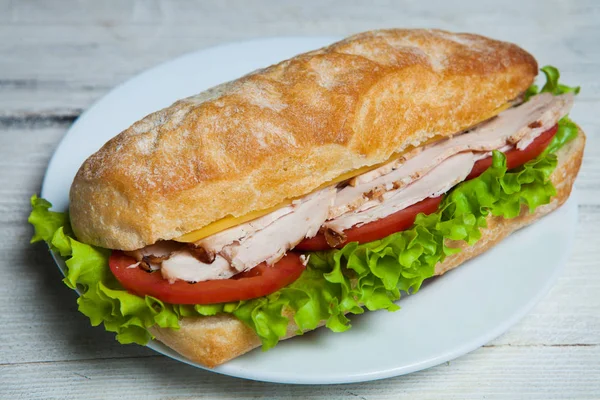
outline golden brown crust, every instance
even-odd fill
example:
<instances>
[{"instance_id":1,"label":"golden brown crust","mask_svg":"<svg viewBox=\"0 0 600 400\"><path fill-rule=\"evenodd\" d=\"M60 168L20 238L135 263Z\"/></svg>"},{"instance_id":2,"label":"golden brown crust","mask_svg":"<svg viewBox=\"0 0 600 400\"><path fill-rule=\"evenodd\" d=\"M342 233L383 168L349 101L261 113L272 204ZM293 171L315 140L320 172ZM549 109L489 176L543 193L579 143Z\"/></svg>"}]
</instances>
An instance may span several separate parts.
<instances>
[{"instance_id":1,"label":"golden brown crust","mask_svg":"<svg viewBox=\"0 0 600 400\"><path fill-rule=\"evenodd\" d=\"M209 317L184 318L180 330L152 328L151 332L156 338L186 357L194 361L210 367L214 367L241 355L260 345L260 341L257 334L236 318L226 315ZM488 228L482 230L482 239L472 246L459 246L465 248L460 253L447 257L443 263L436 265L436 275L440 275L489 249L511 233L531 223L557 208L565 202L570 193L582 161L585 138L584 134L580 129L578 138L564 147L558 152L559 163L551 178L553 183L557 189L557 196L550 204L540 207L532 214L526 211L520 216L510 220L499 217L488 217ZM287 338L294 336L297 328L290 316L290 321Z\"/></svg>"},{"instance_id":2,"label":"golden brown crust","mask_svg":"<svg viewBox=\"0 0 600 400\"><path fill-rule=\"evenodd\" d=\"M464 242L448 244L452 247L460 247L462 251L446 258L443 263L436 265L436 275L440 275L458 266L464 262L484 252L494 246L511 233L531 223L559 207L567 200L571 192L573 184L581 165L586 138L584 133L580 128L578 138L561 149L559 153L559 164L551 177L553 183L557 191L557 195L551 203L537 208L535 213L529 213L526 207L518 218L508 220L501 217L488 217L488 228L483 230L481 240L473 246L469 246Z\"/></svg>"},{"instance_id":3,"label":"golden brown crust","mask_svg":"<svg viewBox=\"0 0 600 400\"><path fill-rule=\"evenodd\" d=\"M162 342L187 358L211 368L221 364L261 345L259 338L253 330L237 319L229 315L216 315L211 317L183 318L180 322L180 330L157 328L150 328L150 332Z\"/></svg>"},{"instance_id":4,"label":"golden brown crust","mask_svg":"<svg viewBox=\"0 0 600 400\"><path fill-rule=\"evenodd\" d=\"M239 216L276 205L286 199L303 195L343 173L382 162L410 145L417 145L434 136L447 136L463 130L493 115L498 108L515 98L531 84L537 73L537 64L532 56L515 45L469 34L457 34L435 30L401 30L397 29L362 33L322 49L301 55L178 102L141 120L111 140L83 164L74 181L70 195L70 215L75 234L84 242L108 248L133 250L163 239L171 239L200 228L227 215Z\"/></svg>"}]
</instances>

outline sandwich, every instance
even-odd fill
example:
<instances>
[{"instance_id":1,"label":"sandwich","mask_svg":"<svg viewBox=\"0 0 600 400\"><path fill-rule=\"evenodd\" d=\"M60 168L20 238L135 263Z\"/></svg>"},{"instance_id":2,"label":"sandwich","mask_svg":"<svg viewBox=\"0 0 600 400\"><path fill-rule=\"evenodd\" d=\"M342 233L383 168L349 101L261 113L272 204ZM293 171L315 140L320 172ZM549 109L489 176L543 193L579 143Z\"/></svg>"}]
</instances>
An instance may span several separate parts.
<instances>
[{"instance_id":1,"label":"sandwich","mask_svg":"<svg viewBox=\"0 0 600 400\"><path fill-rule=\"evenodd\" d=\"M532 55L515 45L475 35L433 30L392 29L362 33L320 49L305 53L185 99L149 115L114 137L82 164L72 183L68 213L54 212L47 200L33 196L30 220L36 230L31 242L44 241L66 260L65 284L79 291L78 306L94 326L102 324L122 343L144 344L157 339L189 359L213 368L259 346L268 351L281 340L324 326L337 333L350 329L350 315L382 309L395 312L400 295L416 293L425 279L441 275L499 243L504 237L561 206L568 198L582 160L586 135L568 116L579 88L561 85L556 67L542 67L546 82L541 88L533 84L539 68Z\"/></svg>"}]
</instances>

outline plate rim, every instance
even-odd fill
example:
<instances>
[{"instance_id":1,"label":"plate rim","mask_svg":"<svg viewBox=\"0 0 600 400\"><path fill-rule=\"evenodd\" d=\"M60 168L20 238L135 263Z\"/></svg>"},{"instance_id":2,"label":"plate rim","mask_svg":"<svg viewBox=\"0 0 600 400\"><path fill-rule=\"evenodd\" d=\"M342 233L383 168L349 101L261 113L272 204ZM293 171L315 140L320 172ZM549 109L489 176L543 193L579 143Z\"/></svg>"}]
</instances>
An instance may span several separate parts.
<instances>
[{"instance_id":1,"label":"plate rim","mask_svg":"<svg viewBox=\"0 0 600 400\"><path fill-rule=\"evenodd\" d=\"M160 353L183 363L209 371L218 373L222 375L271 383L308 385L317 384L341 384L366 382L380 380L409 374L434 367L468 354L476 350L505 333L527 315L550 291L564 270L566 263L572 252L574 240L574 235L568 235L568 241L565 245L565 250L561 259L556 263L557 267L552 269L543 286L529 300L507 319L493 329L481 335L475 339L438 356L407 366L403 366L365 374L358 374L350 376L338 377L341 379L297 379L293 381L275 378L268 378L259 374L241 374L234 370L227 370L227 364L211 369L196 363L180 355L158 341L152 340L147 346ZM564 208L574 222L569 225L570 229L574 231L579 213L578 208L578 198L577 191L574 186L568 200L555 211ZM533 227L529 225L521 228L521 230Z\"/></svg>"},{"instance_id":2,"label":"plate rim","mask_svg":"<svg viewBox=\"0 0 600 400\"><path fill-rule=\"evenodd\" d=\"M477 349L505 332L523 318L548 293L564 269L572 250L574 239L574 231L577 224L578 211L577 204L577 193L574 187L569 199L561 208L566 208L573 222L569 224L570 234L561 258L546 279L544 285L523 305L507 319L482 335L435 357L413 364L353 375L348 375L318 379L305 379L301 376L294 379L276 373L269 376L251 371L237 368L231 362L212 369L203 366L185 358L156 340L150 341L147 346L157 352L173 359L201 369L223 375L252 380L276 383L301 384L333 384L362 382L383 379L407 374L432 367L454 359ZM125 88L169 65L184 62L187 58L196 57L202 53L229 48L233 49L241 45L272 45L277 42L312 40L319 40L330 43L340 38L339 36L278 36L257 38L220 43L183 54L172 59L167 60L140 72L117 85L94 102L73 122L56 147L48 164L42 183L41 191L42 197L47 190L49 171L56 169L57 155L68 137L76 134L79 125L93 114L98 105ZM59 254L51 251L52 257L64 276L64 261Z\"/></svg>"}]
</instances>

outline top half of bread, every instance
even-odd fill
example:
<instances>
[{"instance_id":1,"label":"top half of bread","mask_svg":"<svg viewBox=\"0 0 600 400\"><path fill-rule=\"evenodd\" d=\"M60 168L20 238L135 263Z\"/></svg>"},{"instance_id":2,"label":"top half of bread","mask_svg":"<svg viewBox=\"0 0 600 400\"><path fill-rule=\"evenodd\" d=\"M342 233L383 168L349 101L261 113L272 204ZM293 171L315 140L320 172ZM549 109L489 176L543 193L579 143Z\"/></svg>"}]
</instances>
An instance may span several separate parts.
<instances>
[{"instance_id":1,"label":"top half of bread","mask_svg":"<svg viewBox=\"0 0 600 400\"><path fill-rule=\"evenodd\" d=\"M303 54L180 101L137 122L107 143L84 163L76 175L70 194L70 214L75 235L84 242L112 249L134 250L162 239L171 239L200 228L227 215L239 216L276 205L286 199L298 197L347 172L385 161L393 154L436 137L448 136L468 128L492 116L498 109L524 92L537 75L537 64L533 57L518 46L470 34L457 34L434 30L384 30L359 34L324 48Z\"/></svg>"}]
</instances>

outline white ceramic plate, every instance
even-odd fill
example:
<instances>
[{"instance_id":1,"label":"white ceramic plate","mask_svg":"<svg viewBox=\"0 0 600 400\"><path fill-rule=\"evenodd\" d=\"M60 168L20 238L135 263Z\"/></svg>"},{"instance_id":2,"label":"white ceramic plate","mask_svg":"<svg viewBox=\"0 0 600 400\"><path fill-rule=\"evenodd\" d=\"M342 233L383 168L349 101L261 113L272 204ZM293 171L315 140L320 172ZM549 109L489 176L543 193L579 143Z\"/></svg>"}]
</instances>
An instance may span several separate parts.
<instances>
[{"instance_id":1,"label":"white ceramic plate","mask_svg":"<svg viewBox=\"0 0 600 400\"><path fill-rule=\"evenodd\" d=\"M339 335L323 329L281 343L274 349L265 353L256 350L213 370L218 373L262 381L311 384L358 382L384 378L409 373L445 362L475 349L501 334L528 312L549 289L568 257L577 217L576 202L572 197L564 207L530 227L519 231L485 254L448 273L425 284L417 295L405 297L400 301L401 310L394 313L379 311L352 317L353 329ZM294 55L333 42L336 38L276 38L229 44L192 53L144 72L115 89L95 104L76 121L60 144L49 165L41 194L53 203L56 209L67 208L69 187L80 164L110 138L140 118L177 100ZM156 341L148 346L154 350L200 368Z\"/></svg>"}]
</instances>

